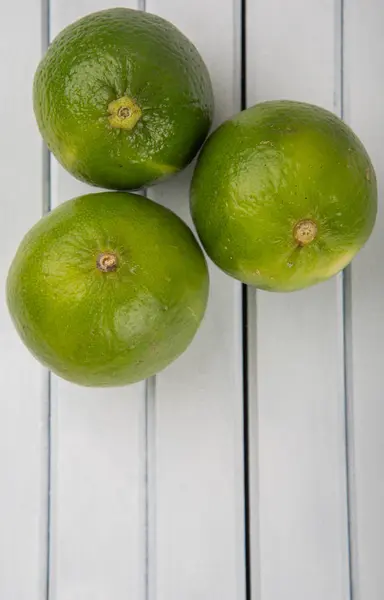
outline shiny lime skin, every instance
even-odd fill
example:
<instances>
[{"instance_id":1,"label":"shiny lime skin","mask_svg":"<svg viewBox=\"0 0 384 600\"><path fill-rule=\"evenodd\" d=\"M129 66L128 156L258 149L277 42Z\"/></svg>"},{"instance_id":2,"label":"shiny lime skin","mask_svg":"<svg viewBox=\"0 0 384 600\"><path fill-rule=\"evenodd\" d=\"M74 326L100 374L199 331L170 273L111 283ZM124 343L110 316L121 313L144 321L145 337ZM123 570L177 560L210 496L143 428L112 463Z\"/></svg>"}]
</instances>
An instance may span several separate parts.
<instances>
[{"instance_id":1,"label":"shiny lime skin","mask_svg":"<svg viewBox=\"0 0 384 600\"><path fill-rule=\"evenodd\" d=\"M205 249L213 261L225 272L245 283L270 291L291 291L310 286L331 277L347 265L368 239L374 226L377 209L377 187L374 169L365 149L351 129L332 113L312 105L290 101L273 101L259 104L240 113L223 124L208 139L200 155L191 186L191 211L196 228ZM315 239L306 245L297 242L294 234L296 225L303 220L310 220L318 230Z\"/></svg>"},{"instance_id":2,"label":"shiny lime skin","mask_svg":"<svg viewBox=\"0 0 384 600\"><path fill-rule=\"evenodd\" d=\"M119 190L136 189L154 183L182 169L193 159L208 133L211 124L213 108L212 87L207 69L195 46L172 24L155 15L126 8L115 8L91 14L70 25L56 37L38 67L34 82L34 109L40 131L49 148L64 167L79 179L100 187ZM123 97L130 97L138 106L143 114L132 130L111 127L109 104Z\"/></svg>"},{"instance_id":3,"label":"shiny lime skin","mask_svg":"<svg viewBox=\"0 0 384 600\"><path fill-rule=\"evenodd\" d=\"M57 374L75 383L90 386L114 386L128 384L148 377L163 369L185 350L194 336L203 317L207 301L209 283L206 262L202 252L190 229L172 212L144 197L124 192L108 192L82 196L64 203L40 220L24 238L11 265L7 281L7 302L13 321L20 336L35 357ZM117 259L117 270L104 272L97 267L98 258L105 252L113 253Z\"/></svg>"}]
</instances>

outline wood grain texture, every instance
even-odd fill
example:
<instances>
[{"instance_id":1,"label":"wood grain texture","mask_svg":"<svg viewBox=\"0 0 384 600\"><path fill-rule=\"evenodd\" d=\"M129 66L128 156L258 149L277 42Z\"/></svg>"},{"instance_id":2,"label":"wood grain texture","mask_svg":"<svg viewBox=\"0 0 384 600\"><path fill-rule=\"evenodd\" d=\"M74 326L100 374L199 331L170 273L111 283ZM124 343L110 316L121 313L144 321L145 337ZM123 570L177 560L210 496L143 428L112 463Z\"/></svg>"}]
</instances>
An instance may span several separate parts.
<instances>
[{"instance_id":1,"label":"wood grain texture","mask_svg":"<svg viewBox=\"0 0 384 600\"><path fill-rule=\"evenodd\" d=\"M124 388L108 389L88 389L79 387L54 377L52 389L52 470L51 600L97 600L133 598L143 600L145 593L145 432L145 382ZM75 3L64 0L51 0L51 33L53 37L64 27L85 14L115 6L115 2L103 0L84 0ZM52 158L52 207L79 194L99 191L77 181L67 173ZM138 4L134 1L125 3L127 7L137 8Z\"/></svg>"},{"instance_id":2,"label":"wood grain texture","mask_svg":"<svg viewBox=\"0 0 384 600\"><path fill-rule=\"evenodd\" d=\"M210 264L211 290L209 305L205 320L193 343L184 356L157 377L154 421L155 473L152 489L152 500L155 504L155 538L152 542L154 550L151 567L152 589L156 590L156 600L194 600L198 598L213 598L223 600L244 600L245 594L242 408L241 288L239 284L225 276ZM170 0L147 0L146 9L170 20L188 36L201 53L211 73L216 101L216 125L239 109L240 81L239 57L240 45L239 3L228 0L197 0L191 3L177 2ZM191 168L168 183L151 189L150 196L173 210L190 224L188 197Z\"/></svg>"},{"instance_id":3,"label":"wood grain texture","mask_svg":"<svg viewBox=\"0 0 384 600\"><path fill-rule=\"evenodd\" d=\"M307 290L286 295L260 292L250 300L257 321L253 342L256 349L250 363L251 393L250 397L253 549L253 600L279 600L284 597L299 600L347 600L349 596L344 424L341 277ZM247 73L248 105L264 100L284 98L311 102L335 111L339 80L340 20L337 14L337 4L329 0L292 0L289 4L283 0L249 0L247 4Z\"/></svg>"},{"instance_id":4,"label":"wood grain texture","mask_svg":"<svg viewBox=\"0 0 384 600\"><path fill-rule=\"evenodd\" d=\"M2 249L0 256L0 455L0 598L40 600L44 594L46 579L46 530L47 469L46 420L48 380L47 374L21 343L11 322L5 303L5 281L9 265L22 238L30 227L41 217L43 208L43 148L34 120L32 105L32 82L35 69L41 57L43 31L40 0L23 0L19 3L0 4L0 29L1 73L3 84L2 130L0 141L0 172L2 188L0 230ZM17 25L18 36L10 23Z\"/></svg>"}]
</instances>

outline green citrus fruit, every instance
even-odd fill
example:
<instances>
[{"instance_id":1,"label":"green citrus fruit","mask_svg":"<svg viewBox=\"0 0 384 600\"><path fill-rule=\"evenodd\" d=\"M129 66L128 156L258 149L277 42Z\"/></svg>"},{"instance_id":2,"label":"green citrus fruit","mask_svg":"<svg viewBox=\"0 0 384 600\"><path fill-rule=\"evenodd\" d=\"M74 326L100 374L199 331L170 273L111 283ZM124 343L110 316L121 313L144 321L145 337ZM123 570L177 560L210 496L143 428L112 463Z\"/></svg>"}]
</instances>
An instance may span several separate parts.
<instances>
[{"instance_id":1,"label":"green citrus fruit","mask_svg":"<svg viewBox=\"0 0 384 600\"><path fill-rule=\"evenodd\" d=\"M82 196L64 203L47 215L32 228L21 243L10 269L7 282L7 302L13 321L24 343L41 362L63 378L82 385L103 386L123 385L147 378L164 368L186 349L197 331L206 307L209 280L206 263L202 252L191 231L175 214L144 197L127 193L107 192Z\"/></svg>"},{"instance_id":2,"label":"green citrus fruit","mask_svg":"<svg viewBox=\"0 0 384 600\"><path fill-rule=\"evenodd\" d=\"M40 131L49 148L64 167L76 177L94 185L112 189L136 189L164 178L182 169L192 160L206 137L212 120L213 100L211 83L207 69L200 55L192 43L172 24L155 15L125 8L116 8L88 15L64 29L52 43L37 70L34 82L34 108Z\"/></svg>"},{"instance_id":3,"label":"green citrus fruit","mask_svg":"<svg viewBox=\"0 0 384 600\"><path fill-rule=\"evenodd\" d=\"M377 208L377 187L374 169L364 147L349 127L333 114L321 108L307 104L287 101L261 103L242 112L226 122L209 138L200 155L191 186L191 211L199 235L208 254L221 269L243 282L271 291L290 291L313 285L334 275L348 264L370 236L375 220Z\"/></svg>"}]
</instances>

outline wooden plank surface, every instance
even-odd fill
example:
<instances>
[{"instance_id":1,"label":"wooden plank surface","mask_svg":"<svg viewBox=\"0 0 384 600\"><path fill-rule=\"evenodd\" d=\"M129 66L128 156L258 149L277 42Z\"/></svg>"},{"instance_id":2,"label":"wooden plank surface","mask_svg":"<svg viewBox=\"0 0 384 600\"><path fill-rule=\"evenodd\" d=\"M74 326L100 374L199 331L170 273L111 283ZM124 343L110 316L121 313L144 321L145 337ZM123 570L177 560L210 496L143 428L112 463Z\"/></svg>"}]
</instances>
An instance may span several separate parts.
<instances>
[{"instance_id":1,"label":"wooden plank surface","mask_svg":"<svg viewBox=\"0 0 384 600\"><path fill-rule=\"evenodd\" d=\"M41 600L44 594L46 579L46 530L47 469L46 420L48 381L47 374L23 346L11 323L5 303L5 281L9 265L24 234L41 216L43 208L43 158L42 145L34 120L32 105L32 83L35 69L41 57L42 39L43 37L40 0L22 0L18 3L0 5L0 37L2 88L3 92L2 127L0 142L0 172L2 188L0 235L3 246L0 255L0 472L0 597L15 600ZM17 33L11 23L17 24Z\"/></svg>"},{"instance_id":2,"label":"wooden plank surface","mask_svg":"<svg viewBox=\"0 0 384 600\"><path fill-rule=\"evenodd\" d=\"M145 591L145 450L144 444L145 418L145 382L123 388L94 390L79 387L54 377L52 388L52 497L51 550L51 600L124 600L128 598L143 599ZM111 0L83 0L77 3L64 0L51 0L51 33L53 37L69 23L86 14L117 5ZM53 159L52 172L52 206L93 189L73 179ZM137 1L123 3L131 8L138 8Z\"/></svg>"},{"instance_id":3,"label":"wooden plank surface","mask_svg":"<svg viewBox=\"0 0 384 600\"><path fill-rule=\"evenodd\" d=\"M211 294L206 318L194 342L182 358L157 377L151 427L155 474L151 489L151 501L155 504L150 572L152 598L159 600L190 600L212 598L223 600L244 600L245 594L242 409L241 291L239 284L228 278L210 264ZM216 101L216 125L239 109L240 81L239 55L240 51L240 4L229 0L197 0L191 3L177 2L170 0L147 0L146 9L170 20L188 36L201 53L211 73ZM190 223L188 196L191 169L166 184L152 188L149 192L151 197L170 208Z\"/></svg>"},{"instance_id":4,"label":"wooden plank surface","mask_svg":"<svg viewBox=\"0 0 384 600\"><path fill-rule=\"evenodd\" d=\"M379 183L379 210L376 226L370 242L353 263L351 271L352 297L349 318L351 346L348 374L350 386L350 448L351 502L353 521L352 533L354 597L360 600L381 600L384 595L384 572L382 566L382 558L384 551L384 478L383 471L384 439L382 431L382 424L384 417L384 397L382 381L384 346L384 280L382 262L384 247L384 226L382 184L384 173L382 142L384 107L382 100L382 74L384 67L384 4L379 0L346 0L345 5L345 118L363 141L374 163Z\"/></svg>"},{"instance_id":5,"label":"wooden plank surface","mask_svg":"<svg viewBox=\"0 0 384 600\"><path fill-rule=\"evenodd\" d=\"M121 389L91 391L51 377L51 466L50 543L48 548L48 376L17 339L6 309L3 285L0 290L0 598L7 600L45 600L49 579L49 600L197 600L245 600L241 294L241 286L210 265L212 292L206 319L193 344L181 359L153 380ZM350 600L345 421L348 417L353 600L381 600L384 593L384 575L381 566L384 533L381 417L383 413L381 374L384 332L382 254L384 221L380 211L377 226L369 245L352 264L350 289L346 289L347 365L343 353L343 282L341 276L307 291L286 295L249 291L250 351L249 377L252 600ZM312 102L340 112L344 77L344 117L361 137L373 159L379 179L384 176L381 145L384 4L376 0L246 0L246 76L248 105L267 99L288 98ZM42 214L45 187L42 145L32 113L31 84L45 37L42 0L23 0L0 7L2 75L13 95L5 102L0 147L3 196L0 232L6 248L0 257L0 278L4 283L9 263L24 233ZM172 21L196 44L211 71L216 97L216 124L240 109L240 0L198 0L189 3L175 0L125 0L122 5L145 8ZM117 4L110 0L49 0L51 38L79 16ZM190 222L188 203L189 170L150 190L149 195ZM50 196L52 206L92 189L72 178L52 158ZM23 42L15 44L15 29L8 24L16 23ZM344 365L347 371L347 416L345 412Z\"/></svg>"},{"instance_id":6,"label":"wooden plank surface","mask_svg":"<svg viewBox=\"0 0 384 600\"><path fill-rule=\"evenodd\" d=\"M340 276L309 290L290 294L250 293L250 310L256 320L251 348L250 366L251 390L250 405L251 431L253 600L274 600L293 598L300 600L345 600L349 599L347 515L345 463L341 280ZM247 99L249 106L261 100L286 98L316 103L334 111L340 110L340 4L331 0L271 0L265 1L249 0L247 4Z\"/></svg>"}]
</instances>

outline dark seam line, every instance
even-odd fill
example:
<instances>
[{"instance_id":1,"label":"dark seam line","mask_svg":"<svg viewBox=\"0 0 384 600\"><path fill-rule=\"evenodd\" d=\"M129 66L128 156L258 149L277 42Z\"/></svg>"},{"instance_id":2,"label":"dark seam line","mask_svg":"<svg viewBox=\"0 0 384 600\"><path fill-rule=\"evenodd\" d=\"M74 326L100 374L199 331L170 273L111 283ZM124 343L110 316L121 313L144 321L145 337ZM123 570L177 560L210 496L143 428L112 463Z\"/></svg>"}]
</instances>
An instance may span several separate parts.
<instances>
[{"instance_id":1,"label":"dark seam line","mask_svg":"<svg viewBox=\"0 0 384 600\"><path fill-rule=\"evenodd\" d=\"M145 489L145 566L144 564L145 572L145 600L149 600L149 572L150 568L149 545L149 529L150 525L149 512L149 467L149 412L150 408L149 404L150 400L150 380L146 380L145 408L145 420L144 425L145 447L145 471L144 475Z\"/></svg>"},{"instance_id":2,"label":"dark seam line","mask_svg":"<svg viewBox=\"0 0 384 600\"><path fill-rule=\"evenodd\" d=\"M245 566L246 600L251 600L252 596L251 550L251 520L250 459L249 455L250 451L249 412L248 367L249 354L248 351L248 317L247 294L247 286L242 285L242 320L243 342L243 437L244 467L244 511L245 533Z\"/></svg>"},{"instance_id":3,"label":"dark seam line","mask_svg":"<svg viewBox=\"0 0 384 600\"><path fill-rule=\"evenodd\" d=\"M145 571L144 575L145 579L144 583L145 587L144 594L145 600L154 599L156 595L155 581L156 555L156 547L154 542L155 536L156 522L154 514L156 493L155 486L156 463L154 455L155 429L155 423L156 376L154 376L146 381L144 423L145 463L144 462L145 508L145 545L144 556L145 562L144 567Z\"/></svg>"},{"instance_id":4,"label":"dark seam line","mask_svg":"<svg viewBox=\"0 0 384 600\"><path fill-rule=\"evenodd\" d=\"M150 579L151 575L150 539L151 535L150 528L152 525L150 517L150 503L152 500L150 497L150 479L151 475L150 470L152 466L150 463L150 437L151 433L149 425L151 407L153 403L151 401L155 392L155 378L146 379L145 386L145 409L144 436L145 446L144 450L145 454L144 465L144 484L145 488L144 493L145 497L144 501L145 505L145 538L144 543L145 547L144 554L144 583L145 587L144 592L144 596L145 600L149 600L151 593ZM138 0L137 9L146 12L146 0ZM143 195L147 196L147 189L143 189Z\"/></svg>"},{"instance_id":5,"label":"dark seam line","mask_svg":"<svg viewBox=\"0 0 384 600\"><path fill-rule=\"evenodd\" d=\"M47 510L45 525L46 529L45 534L45 549L46 553L45 562L45 587L44 594L45 600L50 600L51 595L50 590L51 550L51 498L52 476L51 472L52 468L52 373L47 370L47 393L46 397L47 407L46 417L47 421L47 446L46 450L47 454L47 459L45 464L46 474L46 494L45 499ZM42 176L43 180L42 193L42 213L45 214L51 211L52 206L51 191L51 178L50 153L43 142L42 153ZM51 11L50 0L41 0L41 25L42 29L41 48L42 55L44 55L49 45L51 37Z\"/></svg>"},{"instance_id":6,"label":"dark seam line","mask_svg":"<svg viewBox=\"0 0 384 600\"><path fill-rule=\"evenodd\" d=\"M46 466L47 470L47 497L46 540L46 572L45 595L46 600L50 600L50 581L51 559L51 487L52 483L51 470L52 466L51 453L51 425L52 411L51 394L52 386L51 382L52 378L52 374L49 370L48 375L47 389L48 401L47 424L47 438L48 442L47 455L47 462Z\"/></svg>"},{"instance_id":7,"label":"dark seam line","mask_svg":"<svg viewBox=\"0 0 384 600\"><path fill-rule=\"evenodd\" d=\"M246 600L251 600L252 596L251 546L251 524L250 459L249 455L250 451L249 412L249 364L248 309L247 286L242 283L242 333L243 369L243 430L244 474L244 507L245 543L245 584ZM241 30L240 79L240 95L241 111L247 107L247 84L246 61L247 43L246 34L247 0L241 0L240 7L241 15L240 26Z\"/></svg>"},{"instance_id":8,"label":"dark seam line","mask_svg":"<svg viewBox=\"0 0 384 600\"><path fill-rule=\"evenodd\" d=\"M348 268L343 274L343 338L344 360L344 415L345 457L347 509L347 534L348 556L349 595L350 600L354 600L355 596L354 583L354 563L353 556L354 552L353 543L353 527L352 520L353 516L352 503L352 469L351 460L352 442L350 434L351 420L351 413L352 409L351 404L349 379L350 375L349 370L349 347L351 342L349 313L351 304L350 299L351 290L350 285L350 271Z\"/></svg>"},{"instance_id":9,"label":"dark seam line","mask_svg":"<svg viewBox=\"0 0 384 600\"><path fill-rule=\"evenodd\" d=\"M342 305L343 327L343 373L344 395L344 422L346 489L347 503L347 530L348 564L349 592L350 600L354 600L355 596L354 583L353 539L352 510L352 476L351 453L352 449L350 431L352 425L351 416L352 407L351 402L350 375L350 347L352 338L351 335L351 272L349 266L344 271L342 277ZM343 120L345 116L345 42L345 0L340 0L340 53L339 57L340 61L340 115Z\"/></svg>"}]
</instances>

